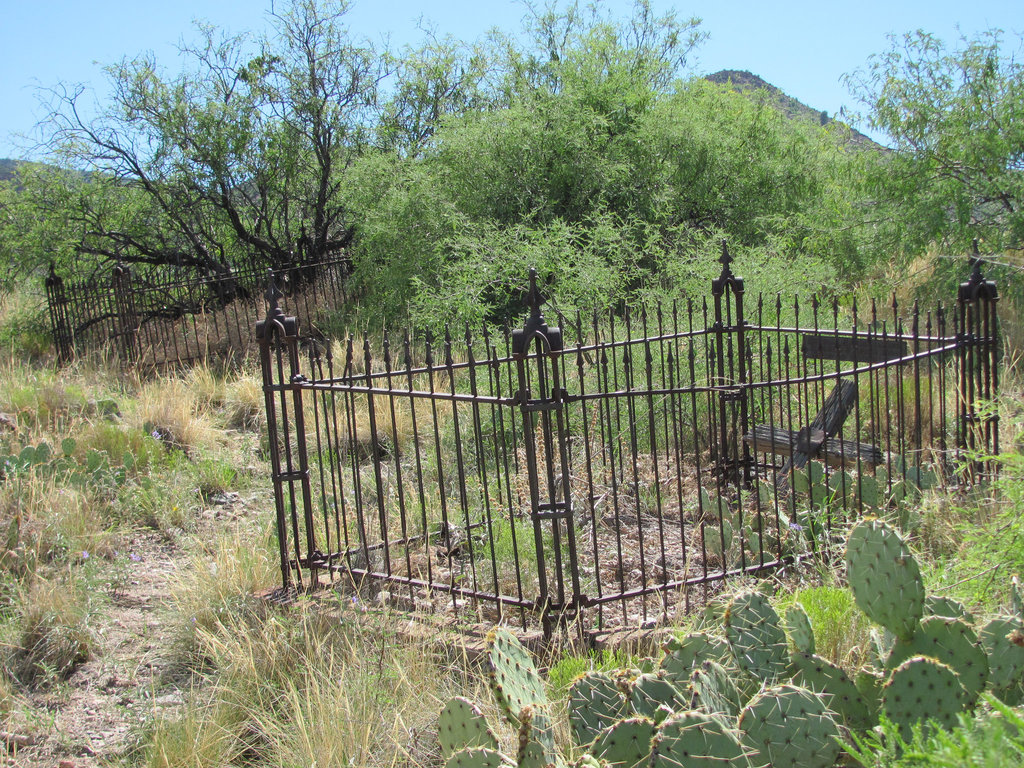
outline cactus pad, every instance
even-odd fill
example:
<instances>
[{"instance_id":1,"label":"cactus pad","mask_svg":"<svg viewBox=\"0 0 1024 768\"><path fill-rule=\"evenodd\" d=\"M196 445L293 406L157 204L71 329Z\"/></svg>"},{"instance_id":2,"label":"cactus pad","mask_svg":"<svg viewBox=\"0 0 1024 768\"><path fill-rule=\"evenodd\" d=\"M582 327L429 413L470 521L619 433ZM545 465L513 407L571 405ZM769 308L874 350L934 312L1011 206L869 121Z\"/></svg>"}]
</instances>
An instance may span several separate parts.
<instances>
[{"instance_id":1,"label":"cactus pad","mask_svg":"<svg viewBox=\"0 0 1024 768\"><path fill-rule=\"evenodd\" d=\"M785 612L785 628L793 645L798 652L809 654L815 653L815 639L809 617L800 603L793 603Z\"/></svg>"},{"instance_id":2,"label":"cactus pad","mask_svg":"<svg viewBox=\"0 0 1024 768\"><path fill-rule=\"evenodd\" d=\"M776 768L832 768L839 753L836 737L840 736L840 730L821 696L805 689L790 685L781 685L761 692L744 708L738 720L744 746L759 754L754 760L755 764L767 763Z\"/></svg>"},{"instance_id":3,"label":"cactus pad","mask_svg":"<svg viewBox=\"0 0 1024 768\"><path fill-rule=\"evenodd\" d=\"M524 755L533 754L537 756L539 766L544 766L556 762L559 758L555 744L554 725L550 716L544 707L536 706L523 708L519 715L519 747L518 752L520 768L524 767Z\"/></svg>"},{"instance_id":4,"label":"cactus pad","mask_svg":"<svg viewBox=\"0 0 1024 768\"><path fill-rule=\"evenodd\" d=\"M516 768L515 762L496 750L488 748L467 748L454 753L445 761L445 768Z\"/></svg>"},{"instance_id":5,"label":"cactus pad","mask_svg":"<svg viewBox=\"0 0 1024 768\"><path fill-rule=\"evenodd\" d=\"M877 721L883 684L886 680L885 676L868 669L862 669L856 675L854 683L864 700L869 712L872 722Z\"/></svg>"},{"instance_id":6,"label":"cactus pad","mask_svg":"<svg viewBox=\"0 0 1024 768\"><path fill-rule=\"evenodd\" d=\"M686 712L666 720L659 729L650 760L650 768L678 768L682 766L689 768L719 768L723 766L737 766L745 764L745 751L740 742L738 732L714 716L698 712Z\"/></svg>"},{"instance_id":7,"label":"cactus pad","mask_svg":"<svg viewBox=\"0 0 1024 768\"><path fill-rule=\"evenodd\" d=\"M447 757L459 750L469 747L486 747L497 750L498 746L497 739L489 727L483 715L473 702L461 697L455 697L441 711L438 721L438 737L441 748L442 756Z\"/></svg>"},{"instance_id":8,"label":"cactus pad","mask_svg":"<svg viewBox=\"0 0 1024 768\"><path fill-rule=\"evenodd\" d=\"M927 595L925 599L924 612L923 616L937 616L955 619L961 619L967 622L972 622L973 618L962 603L951 598L933 595Z\"/></svg>"},{"instance_id":9,"label":"cactus pad","mask_svg":"<svg viewBox=\"0 0 1024 768\"><path fill-rule=\"evenodd\" d=\"M578 746L584 746L593 741L600 731L625 716L626 704L615 681L605 672L590 672L575 680L569 688L569 720L571 733L574 743Z\"/></svg>"},{"instance_id":10,"label":"cactus pad","mask_svg":"<svg viewBox=\"0 0 1024 768\"><path fill-rule=\"evenodd\" d=\"M913 656L925 656L938 660L955 671L968 696L968 703L972 704L986 685L989 673L987 656L972 628L963 621L930 616L922 621L918 630L909 642L899 641L895 644L886 662L886 669L894 669Z\"/></svg>"},{"instance_id":11,"label":"cactus pad","mask_svg":"<svg viewBox=\"0 0 1024 768\"><path fill-rule=\"evenodd\" d=\"M564 762L559 755L550 755L543 746L536 742L529 742L520 749L517 764L517 768L564 768Z\"/></svg>"},{"instance_id":12,"label":"cactus pad","mask_svg":"<svg viewBox=\"0 0 1024 768\"><path fill-rule=\"evenodd\" d=\"M990 686L997 691L1003 691L1020 685L1024 676L1024 622L1018 617L994 617L980 631L980 641L988 656L990 675Z\"/></svg>"},{"instance_id":13,"label":"cactus pad","mask_svg":"<svg viewBox=\"0 0 1024 768\"><path fill-rule=\"evenodd\" d=\"M744 698L727 670L716 662L708 660L702 663L693 673L690 684L692 694L691 707L712 714L722 714L733 718L738 716Z\"/></svg>"},{"instance_id":14,"label":"cactus pad","mask_svg":"<svg viewBox=\"0 0 1024 768\"><path fill-rule=\"evenodd\" d=\"M794 672L793 681L819 694L823 694L830 710L841 715L848 727L854 730L863 730L871 727L876 723L872 709L855 684L842 669L825 658L813 654L795 653L792 659Z\"/></svg>"},{"instance_id":15,"label":"cactus pad","mask_svg":"<svg viewBox=\"0 0 1024 768\"><path fill-rule=\"evenodd\" d=\"M778 615L765 596L758 592L744 592L733 598L726 611L724 619L726 635L732 654L740 668L762 681L772 682L785 672L788 662L788 648Z\"/></svg>"},{"instance_id":16,"label":"cactus pad","mask_svg":"<svg viewBox=\"0 0 1024 768\"><path fill-rule=\"evenodd\" d=\"M908 547L893 529L879 520L865 520L854 526L848 537L845 557L849 583L857 605L869 618L894 632L900 638L908 641L913 637L923 613L924 601L924 590L918 565Z\"/></svg>"},{"instance_id":17,"label":"cactus pad","mask_svg":"<svg viewBox=\"0 0 1024 768\"><path fill-rule=\"evenodd\" d=\"M665 654L660 665L669 680L682 688L689 680L693 669L705 660L720 662L731 656L728 645L721 638L702 632L694 632L677 639L673 638L664 644Z\"/></svg>"},{"instance_id":18,"label":"cactus pad","mask_svg":"<svg viewBox=\"0 0 1024 768\"><path fill-rule=\"evenodd\" d=\"M488 675L491 688L496 700L509 722L515 727L519 726L518 714L527 707L546 705L547 701L543 684L531 657L511 632L503 628L497 628L489 633L487 638L488 654Z\"/></svg>"},{"instance_id":19,"label":"cactus pad","mask_svg":"<svg viewBox=\"0 0 1024 768\"><path fill-rule=\"evenodd\" d=\"M655 723L647 718L635 717L622 720L603 730L595 740L590 749L590 753L597 758L605 760L615 768L636 768L646 764L650 756L655 730Z\"/></svg>"},{"instance_id":20,"label":"cactus pad","mask_svg":"<svg viewBox=\"0 0 1024 768\"><path fill-rule=\"evenodd\" d=\"M634 714L654 719L656 711L663 705L667 706L671 711L682 711L688 708L688 702L681 692L663 676L657 674L650 673L641 675L634 681L630 695L630 704Z\"/></svg>"},{"instance_id":21,"label":"cactus pad","mask_svg":"<svg viewBox=\"0 0 1024 768\"><path fill-rule=\"evenodd\" d=\"M916 656L904 662L893 671L882 690L881 709L888 719L900 728L901 735L906 741L911 738L913 724L927 720L935 720L944 728L948 730L957 725L957 715L965 709L966 694L956 673L948 666L931 658Z\"/></svg>"}]
</instances>

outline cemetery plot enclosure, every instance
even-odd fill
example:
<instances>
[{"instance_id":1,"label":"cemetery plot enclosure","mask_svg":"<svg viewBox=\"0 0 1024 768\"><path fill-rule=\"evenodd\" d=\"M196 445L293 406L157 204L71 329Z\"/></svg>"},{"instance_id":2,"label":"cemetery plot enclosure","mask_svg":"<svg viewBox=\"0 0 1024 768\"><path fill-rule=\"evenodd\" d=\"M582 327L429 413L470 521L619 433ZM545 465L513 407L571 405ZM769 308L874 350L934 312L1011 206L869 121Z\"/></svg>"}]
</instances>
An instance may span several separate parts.
<instances>
[{"instance_id":1,"label":"cemetery plot enclosure","mask_svg":"<svg viewBox=\"0 0 1024 768\"><path fill-rule=\"evenodd\" d=\"M286 316L272 287L270 315L259 326L283 587L308 589L332 580L370 587L429 612L468 604L489 620L539 621L548 632L560 621L579 621L590 628L645 626L706 597L722 580L777 568L828 551L843 525L861 515L899 509L931 487L973 486L993 470L986 456L998 452L998 421L984 404L998 393L997 290L977 266L948 307L850 306L771 295L748 297L723 250L722 271L707 295L635 312L545 319L534 275L526 302L530 313L522 328L507 334L458 332L430 341L393 336L300 346L297 320Z\"/></svg>"},{"instance_id":2,"label":"cemetery plot enclosure","mask_svg":"<svg viewBox=\"0 0 1024 768\"><path fill-rule=\"evenodd\" d=\"M266 283L267 270L256 267L209 276L184 275L172 268L142 273L120 264L91 278L72 282L58 275L52 265L46 286L51 333L59 362L66 362L78 356L93 353L106 354L129 366L161 368L223 358L241 359L254 350L252 329L263 312L262 298ZM301 317L306 335L314 332L323 311L340 306L346 301L345 276L348 262L339 259L320 263L297 265L278 273L278 282L287 293L291 308Z\"/></svg>"}]
</instances>

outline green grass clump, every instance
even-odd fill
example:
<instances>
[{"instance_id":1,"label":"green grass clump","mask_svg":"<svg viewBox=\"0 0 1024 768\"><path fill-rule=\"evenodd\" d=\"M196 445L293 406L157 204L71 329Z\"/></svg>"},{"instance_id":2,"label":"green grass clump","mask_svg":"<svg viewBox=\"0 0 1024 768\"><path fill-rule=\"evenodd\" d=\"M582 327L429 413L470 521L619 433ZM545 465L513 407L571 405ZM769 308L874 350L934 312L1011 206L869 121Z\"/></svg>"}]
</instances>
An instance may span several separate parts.
<instances>
[{"instance_id":1,"label":"green grass clump","mask_svg":"<svg viewBox=\"0 0 1024 768\"><path fill-rule=\"evenodd\" d=\"M15 641L12 650L11 667L20 681L27 683L36 683L42 678L50 680L62 679L71 673L74 668L89 658L96 644L93 626L98 608L96 597L87 584L73 578L50 581L38 579L21 591L16 608Z\"/></svg>"},{"instance_id":2,"label":"green grass clump","mask_svg":"<svg viewBox=\"0 0 1024 768\"><path fill-rule=\"evenodd\" d=\"M817 654L822 656L837 664L845 665L862 645L867 637L868 621L856 607L850 589L825 585L801 589L795 595L795 601L801 604L807 613L814 631Z\"/></svg>"}]
</instances>

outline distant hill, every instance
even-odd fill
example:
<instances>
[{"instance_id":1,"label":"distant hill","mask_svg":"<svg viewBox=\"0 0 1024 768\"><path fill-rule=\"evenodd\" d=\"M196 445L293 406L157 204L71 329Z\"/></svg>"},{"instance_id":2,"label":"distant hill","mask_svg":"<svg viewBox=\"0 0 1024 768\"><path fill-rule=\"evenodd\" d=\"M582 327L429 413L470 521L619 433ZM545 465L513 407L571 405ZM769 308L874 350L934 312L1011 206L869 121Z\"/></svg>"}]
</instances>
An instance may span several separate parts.
<instances>
[{"instance_id":1,"label":"distant hill","mask_svg":"<svg viewBox=\"0 0 1024 768\"><path fill-rule=\"evenodd\" d=\"M748 71L740 70L722 70L706 76L706 80L719 84L730 86L739 93L759 93L766 94L769 100L784 114L792 119L809 121L817 125L826 125L836 121L825 111L817 110L790 96L777 87ZM881 149L884 148L867 136L850 127L851 137L855 144Z\"/></svg>"},{"instance_id":2,"label":"distant hill","mask_svg":"<svg viewBox=\"0 0 1024 768\"><path fill-rule=\"evenodd\" d=\"M0 158L0 182L7 181L14 177L19 161L6 158Z\"/></svg>"}]
</instances>

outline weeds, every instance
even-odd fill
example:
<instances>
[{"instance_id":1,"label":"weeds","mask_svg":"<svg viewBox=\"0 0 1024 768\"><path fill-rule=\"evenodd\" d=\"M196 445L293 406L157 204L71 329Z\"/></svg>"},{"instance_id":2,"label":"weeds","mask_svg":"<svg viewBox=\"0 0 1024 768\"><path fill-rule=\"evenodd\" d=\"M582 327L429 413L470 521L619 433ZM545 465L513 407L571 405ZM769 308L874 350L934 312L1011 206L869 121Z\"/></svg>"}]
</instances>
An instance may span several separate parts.
<instances>
[{"instance_id":1,"label":"weeds","mask_svg":"<svg viewBox=\"0 0 1024 768\"><path fill-rule=\"evenodd\" d=\"M88 659L95 645L95 638L92 626L97 610L96 602L87 585L74 578L50 581L37 579L20 592L17 608L17 639L12 661L16 676L25 683L37 683L40 679L57 680L64 678L79 664Z\"/></svg>"}]
</instances>

